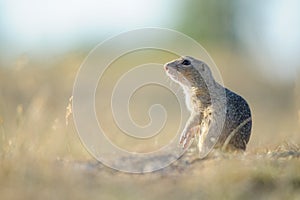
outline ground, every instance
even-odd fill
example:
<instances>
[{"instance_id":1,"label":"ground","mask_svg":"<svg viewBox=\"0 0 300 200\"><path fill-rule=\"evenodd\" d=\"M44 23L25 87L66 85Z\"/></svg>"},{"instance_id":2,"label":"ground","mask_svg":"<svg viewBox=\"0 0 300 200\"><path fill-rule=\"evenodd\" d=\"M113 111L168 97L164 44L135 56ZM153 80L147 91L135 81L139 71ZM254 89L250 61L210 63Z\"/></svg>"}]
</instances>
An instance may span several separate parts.
<instances>
[{"instance_id":1,"label":"ground","mask_svg":"<svg viewBox=\"0 0 300 200\"><path fill-rule=\"evenodd\" d=\"M32 160L27 160L23 162L2 160L1 167L1 199L142 199L255 199L298 199L300 195L300 153L299 148L288 146L282 147L264 152L253 152L238 154L231 154L217 153L203 160L198 159L190 154L186 155L168 167L162 170L150 173L142 174L132 174L120 172L106 167L94 160L84 160L78 161L61 159L51 162Z\"/></svg>"}]
</instances>

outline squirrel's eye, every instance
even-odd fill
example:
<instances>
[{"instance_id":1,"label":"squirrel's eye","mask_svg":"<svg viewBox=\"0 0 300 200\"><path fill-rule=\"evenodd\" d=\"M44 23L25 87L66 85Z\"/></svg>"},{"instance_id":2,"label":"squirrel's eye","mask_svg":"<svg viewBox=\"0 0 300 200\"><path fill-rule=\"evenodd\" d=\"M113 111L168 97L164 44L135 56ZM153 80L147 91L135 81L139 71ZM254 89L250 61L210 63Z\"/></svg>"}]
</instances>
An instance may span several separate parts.
<instances>
[{"instance_id":1,"label":"squirrel's eye","mask_svg":"<svg viewBox=\"0 0 300 200\"><path fill-rule=\"evenodd\" d=\"M191 63L189 60L185 59L184 59L181 64L184 65L190 65Z\"/></svg>"}]
</instances>

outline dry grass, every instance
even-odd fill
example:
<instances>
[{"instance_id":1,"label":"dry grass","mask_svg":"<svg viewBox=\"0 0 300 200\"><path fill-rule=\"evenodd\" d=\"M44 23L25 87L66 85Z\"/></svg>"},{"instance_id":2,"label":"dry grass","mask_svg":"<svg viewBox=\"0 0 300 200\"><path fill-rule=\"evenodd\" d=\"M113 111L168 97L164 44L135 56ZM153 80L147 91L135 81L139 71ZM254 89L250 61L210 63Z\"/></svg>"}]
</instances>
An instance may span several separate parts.
<instances>
[{"instance_id":1,"label":"dry grass","mask_svg":"<svg viewBox=\"0 0 300 200\"><path fill-rule=\"evenodd\" d=\"M243 60L235 58L230 64L230 70L224 66L221 70L226 85L245 96L249 101L252 108L254 119L254 125L253 134L247 152L243 154L227 154L216 152L206 159L198 160L195 153L189 153L169 167L155 173L134 175L122 173L107 168L93 160L79 141L71 116L68 116L68 125L66 125L66 110L72 90L72 85L77 71L83 56L79 54L70 54L44 68L37 63L30 59L25 62L18 62L15 68L0 68L0 189L1 199L153 199L300 199L300 173L299 126L297 105L293 85L286 84L276 85L264 81L248 67ZM215 57L217 63L228 59L228 55L216 53ZM236 74L248 74L243 79L243 85Z\"/></svg>"}]
</instances>

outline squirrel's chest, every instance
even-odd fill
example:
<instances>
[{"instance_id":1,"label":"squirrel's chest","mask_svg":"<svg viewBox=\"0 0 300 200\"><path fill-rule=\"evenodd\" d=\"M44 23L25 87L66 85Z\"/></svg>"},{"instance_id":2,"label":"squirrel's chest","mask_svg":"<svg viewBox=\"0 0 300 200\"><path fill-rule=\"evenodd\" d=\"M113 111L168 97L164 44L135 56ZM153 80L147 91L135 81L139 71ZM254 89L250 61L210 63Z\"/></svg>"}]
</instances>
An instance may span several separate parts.
<instances>
[{"instance_id":1,"label":"squirrel's chest","mask_svg":"<svg viewBox=\"0 0 300 200\"><path fill-rule=\"evenodd\" d=\"M194 107L192 102L190 92L188 90L184 89L185 98L185 102L187 109L191 112L195 111L194 110Z\"/></svg>"},{"instance_id":2,"label":"squirrel's chest","mask_svg":"<svg viewBox=\"0 0 300 200\"><path fill-rule=\"evenodd\" d=\"M200 113L201 117L200 116L201 120L199 123L200 127L198 134L199 139L199 143L198 146L201 143L200 147L205 140L209 131L211 125L212 119L212 111L211 107L208 107L208 108L204 110Z\"/></svg>"},{"instance_id":3,"label":"squirrel's chest","mask_svg":"<svg viewBox=\"0 0 300 200\"><path fill-rule=\"evenodd\" d=\"M185 103L187 108L191 113L195 112L199 112L202 108L202 104L200 100L198 99L188 91L186 90L184 90L185 96Z\"/></svg>"}]
</instances>

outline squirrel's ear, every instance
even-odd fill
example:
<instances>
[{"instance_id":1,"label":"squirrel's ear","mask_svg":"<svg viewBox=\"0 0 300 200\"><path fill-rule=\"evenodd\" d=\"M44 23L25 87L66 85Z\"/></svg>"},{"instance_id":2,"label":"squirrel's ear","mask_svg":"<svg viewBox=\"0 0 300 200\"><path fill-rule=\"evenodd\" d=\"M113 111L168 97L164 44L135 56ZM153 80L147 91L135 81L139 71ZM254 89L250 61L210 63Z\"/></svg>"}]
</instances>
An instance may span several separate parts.
<instances>
[{"instance_id":1,"label":"squirrel's ear","mask_svg":"<svg viewBox=\"0 0 300 200\"><path fill-rule=\"evenodd\" d=\"M205 63L202 63L200 68L202 71L206 71L205 70L207 67Z\"/></svg>"}]
</instances>

